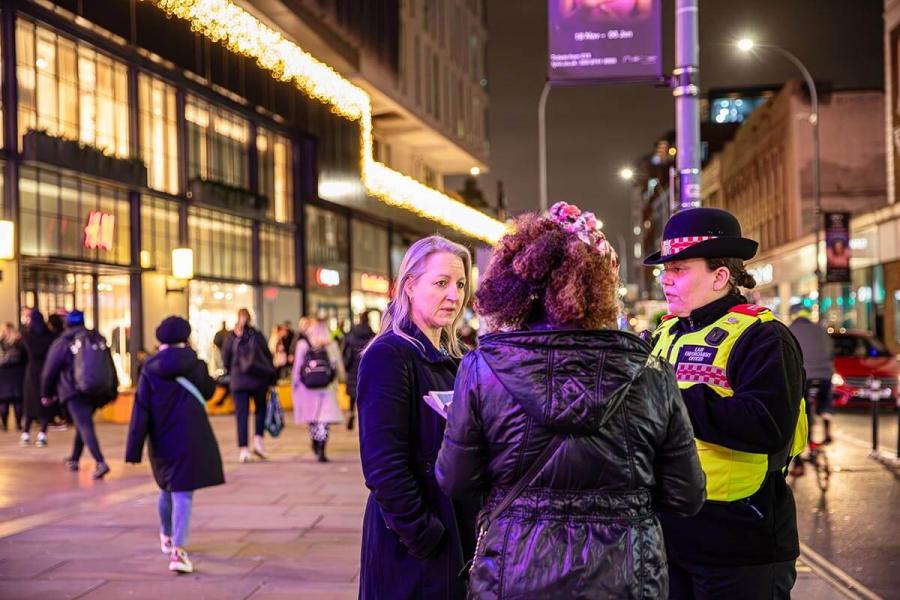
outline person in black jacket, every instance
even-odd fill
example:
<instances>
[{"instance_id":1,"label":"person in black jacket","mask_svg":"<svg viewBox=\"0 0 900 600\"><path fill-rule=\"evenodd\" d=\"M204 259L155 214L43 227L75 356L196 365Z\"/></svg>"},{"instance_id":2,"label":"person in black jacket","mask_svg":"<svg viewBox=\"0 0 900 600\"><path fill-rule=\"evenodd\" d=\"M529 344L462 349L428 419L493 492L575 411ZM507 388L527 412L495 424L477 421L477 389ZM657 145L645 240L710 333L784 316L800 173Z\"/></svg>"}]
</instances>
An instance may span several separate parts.
<instances>
[{"instance_id":1,"label":"person in black jacket","mask_svg":"<svg viewBox=\"0 0 900 600\"><path fill-rule=\"evenodd\" d=\"M358 375L360 453L365 481L371 492L364 515L359 596L361 600L451 600L465 597L465 578L458 575L475 548L475 519L481 499L451 500L438 489L434 467L446 424L444 416L428 406L423 397L433 391L451 391L462 350L457 337L463 307L471 295L469 250L437 235L414 242L401 263L391 303L382 318L381 331L364 352Z\"/></svg>"},{"instance_id":2,"label":"person in black jacket","mask_svg":"<svg viewBox=\"0 0 900 600\"><path fill-rule=\"evenodd\" d=\"M223 346L223 359L224 367L229 376L229 385L235 404L240 462L247 462L251 459L248 447L248 438L249 402L252 397L255 407L255 431L253 453L261 459L267 459L263 444L263 438L268 388L276 382L277 374L267 341L263 334L251 326L251 316L249 310L243 308L238 311L237 322L233 331L226 336Z\"/></svg>"},{"instance_id":3,"label":"person in black jacket","mask_svg":"<svg viewBox=\"0 0 900 600\"><path fill-rule=\"evenodd\" d=\"M65 463L68 470L77 472L83 448L87 445L96 462L96 468L92 476L95 480L103 478L110 470L103 457L93 423L93 414L97 409L115 398L117 394L118 382L116 371L109 349L104 338L98 332L84 328L84 313L76 310L69 313L66 318L66 329L50 346L41 377L41 403L47 407L56 399L68 409L76 426L72 455ZM75 367L75 355L83 345L88 343L95 345L105 353L107 362L104 371L109 379L104 384L104 391L94 394L87 394L79 391L79 382Z\"/></svg>"},{"instance_id":4,"label":"person in black jacket","mask_svg":"<svg viewBox=\"0 0 900 600\"><path fill-rule=\"evenodd\" d=\"M218 444L206 413L205 401L213 396L216 384L209 375L207 366L187 344L191 330L190 324L181 317L171 316L162 321L155 334L160 343L159 351L147 360L138 383L126 445L125 462L140 463L145 439L149 437L149 456L154 477L161 491L158 506L161 523L160 539L162 552L170 555L169 570L188 573L194 570L185 548L187 543L194 490L225 483Z\"/></svg>"},{"instance_id":5,"label":"person in black jacket","mask_svg":"<svg viewBox=\"0 0 900 600\"><path fill-rule=\"evenodd\" d=\"M35 446L42 447L47 446L47 431L52 416L49 408L42 405L41 400L41 373L46 360L49 349L53 342L60 334L62 330L54 330L49 327L40 311L35 308L29 311L22 334L22 339L28 359L25 377L24 399L25 413L25 423L21 441L21 445L26 445L30 443L30 431L33 421L39 421L40 427Z\"/></svg>"},{"instance_id":6,"label":"person in black jacket","mask_svg":"<svg viewBox=\"0 0 900 600\"><path fill-rule=\"evenodd\" d=\"M353 430L356 411L358 370L363 350L374 337L375 333L369 324L370 311L363 311L359 316L357 322L343 340L343 359L347 377L346 390L350 400L349 414L347 418L347 430Z\"/></svg>"},{"instance_id":7,"label":"person in black jacket","mask_svg":"<svg viewBox=\"0 0 900 600\"><path fill-rule=\"evenodd\" d=\"M13 409L15 426L17 431L22 431L23 409L23 391L27 359L21 336L12 323L5 323L0 328L0 422L4 431L8 431L8 418L11 405Z\"/></svg>"},{"instance_id":8,"label":"person in black jacket","mask_svg":"<svg viewBox=\"0 0 900 600\"><path fill-rule=\"evenodd\" d=\"M496 331L481 338L479 348L467 354L459 368L445 435L436 466L437 480L447 495L487 493L470 579L469 598L663 598L669 593L663 534L657 511L690 516L701 508L704 498L704 478L694 445L691 426L671 368L662 360L650 356L650 347L635 335L616 330L618 259L590 214L559 202L548 216L528 215L517 220L515 231L499 242L475 298L479 317ZM500 506L520 480L524 488ZM551 453L542 465L540 459L547 447ZM486 517L500 510L491 522Z\"/></svg>"},{"instance_id":9,"label":"person in black jacket","mask_svg":"<svg viewBox=\"0 0 900 600\"><path fill-rule=\"evenodd\" d=\"M742 262L755 256L758 242L743 237L739 221L729 212L713 208L697 208L678 212L665 225L661 250L643 261L648 265L661 265L665 270L659 279L670 311L653 334L654 352L673 364L681 393L691 419L702 466L707 476L707 501L696 516L686 518L664 515L663 524L668 554L672 598L789 598L796 578L795 560L800 555L795 504L784 474L789 460L804 448L808 436L803 397L805 380L801 350L789 330L766 308L748 303L739 290L756 286Z\"/></svg>"}]
</instances>

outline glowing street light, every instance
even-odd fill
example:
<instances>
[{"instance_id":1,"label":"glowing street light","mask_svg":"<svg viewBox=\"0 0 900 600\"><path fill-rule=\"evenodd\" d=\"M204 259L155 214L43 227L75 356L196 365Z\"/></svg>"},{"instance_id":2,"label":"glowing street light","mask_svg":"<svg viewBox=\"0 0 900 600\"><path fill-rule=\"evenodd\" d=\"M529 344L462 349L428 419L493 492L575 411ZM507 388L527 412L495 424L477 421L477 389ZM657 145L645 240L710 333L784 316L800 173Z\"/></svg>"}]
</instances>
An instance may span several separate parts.
<instances>
[{"instance_id":1,"label":"glowing street light","mask_svg":"<svg viewBox=\"0 0 900 600\"><path fill-rule=\"evenodd\" d=\"M469 170L471 176L476 177L481 174L481 170L479 167L475 166Z\"/></svg>"},{"instance_id":2,"label":"glowing street light","mask_svg":"<svg viewBox=\"0 0 900 600\"><path fill-rule=\"evenodd\" d=\"M633 169L629 167L625 167L619 170L619 176L624 180L629 181L633 179L635 174Z\"/></svg>"},{"instance_id":3,"label":"glowing street light","mask_svg":"<svg viewBox=\"0 0 900 600\"><path fill-rule=\"evenodd\" d=\"M740 50L744 52L748 52L752 50L755 46L755 41L749 38L742 38L737 42L737 46Z\"/></svg>"}]
</instances>

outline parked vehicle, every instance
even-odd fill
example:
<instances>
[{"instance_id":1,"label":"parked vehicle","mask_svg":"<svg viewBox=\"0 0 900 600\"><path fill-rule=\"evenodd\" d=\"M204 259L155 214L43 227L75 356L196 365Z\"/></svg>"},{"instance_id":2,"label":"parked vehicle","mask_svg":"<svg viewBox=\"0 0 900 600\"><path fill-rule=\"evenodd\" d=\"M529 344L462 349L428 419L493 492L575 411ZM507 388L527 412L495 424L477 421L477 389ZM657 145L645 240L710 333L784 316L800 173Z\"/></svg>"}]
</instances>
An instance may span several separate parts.
<instances>
[{"instance_id":1,"label":"parked vehicle","mask_svg":"<svg viewBox=\"0 0 900 600\"><path fill-rule=\"evenodd\" d=\"M828 332L834 341L834 374L832 378L832 392L835 408L858 407L868 407L871 400L868 394L870 383L874 380L882 391L882 401L885 407L893 408L896 404L900 374L900 363L878 338L866 331L829 328Z\"/></svg>"}]
</instances>

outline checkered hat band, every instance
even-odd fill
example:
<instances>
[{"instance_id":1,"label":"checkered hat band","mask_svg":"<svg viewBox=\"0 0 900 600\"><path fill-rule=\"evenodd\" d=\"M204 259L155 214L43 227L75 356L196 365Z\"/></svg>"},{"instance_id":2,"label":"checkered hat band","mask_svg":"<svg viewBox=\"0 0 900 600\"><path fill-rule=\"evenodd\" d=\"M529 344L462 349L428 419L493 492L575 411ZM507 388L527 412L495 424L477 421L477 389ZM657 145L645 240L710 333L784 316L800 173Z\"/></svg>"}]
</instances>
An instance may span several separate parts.
<instances>
[{"instance_id":1,"label":"checkered hat band","mask_svg":"<svg viewBox=\"0 0 900 600\"><path fill-rule=\"evenodd\" d=\"M702 365L679 363L676 369L676 379L680 382L700 383L717 386L726 389L731 389L725 370L719 367L711 365Z\"/></svg>"},{"instance_id":2,"label":"checkered hat band","mask_svg":"<svg viewBox=\"0 0 900 600\"><path fill-rule=\"evenodd\" d=\"M698 243L712 239L715 239L719 236L690 236L688 237L682 237L663 240L662 247L662 256L670 256L678 253Z\"/></svg>"}]
</instances>

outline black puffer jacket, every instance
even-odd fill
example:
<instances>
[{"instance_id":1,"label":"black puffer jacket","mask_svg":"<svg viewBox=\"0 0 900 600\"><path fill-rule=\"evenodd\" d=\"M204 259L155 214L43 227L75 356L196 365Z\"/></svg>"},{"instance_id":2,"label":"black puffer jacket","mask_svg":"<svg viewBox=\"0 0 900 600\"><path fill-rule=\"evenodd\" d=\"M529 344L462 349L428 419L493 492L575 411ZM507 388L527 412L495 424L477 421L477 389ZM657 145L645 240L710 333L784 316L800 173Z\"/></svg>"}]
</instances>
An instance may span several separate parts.
<instances>
[{"instance_id":1,"label":"black puffer jacket","mask_svg":"<svg viewBox=\"0 0 900 600\"><path fill-rule=\"evenodd\" d=\"M698 512L705 498L705 481L696 452L692 429L670 366L649 356L650 347L632 334L615 331L555 331L547 330L485 335L479 349L467 355L459 368L449 420L436 471L441 488L450 496L480 491L489 493L485 513L491 511L557 433L566 438L534 481L488 529L476 556L469 589L470 598L665 598L668 592L665 550L656 510L688 515ZM621 393L627 394L601 431L598 427L608 405Z\"/></svg>"}]
</instances>

